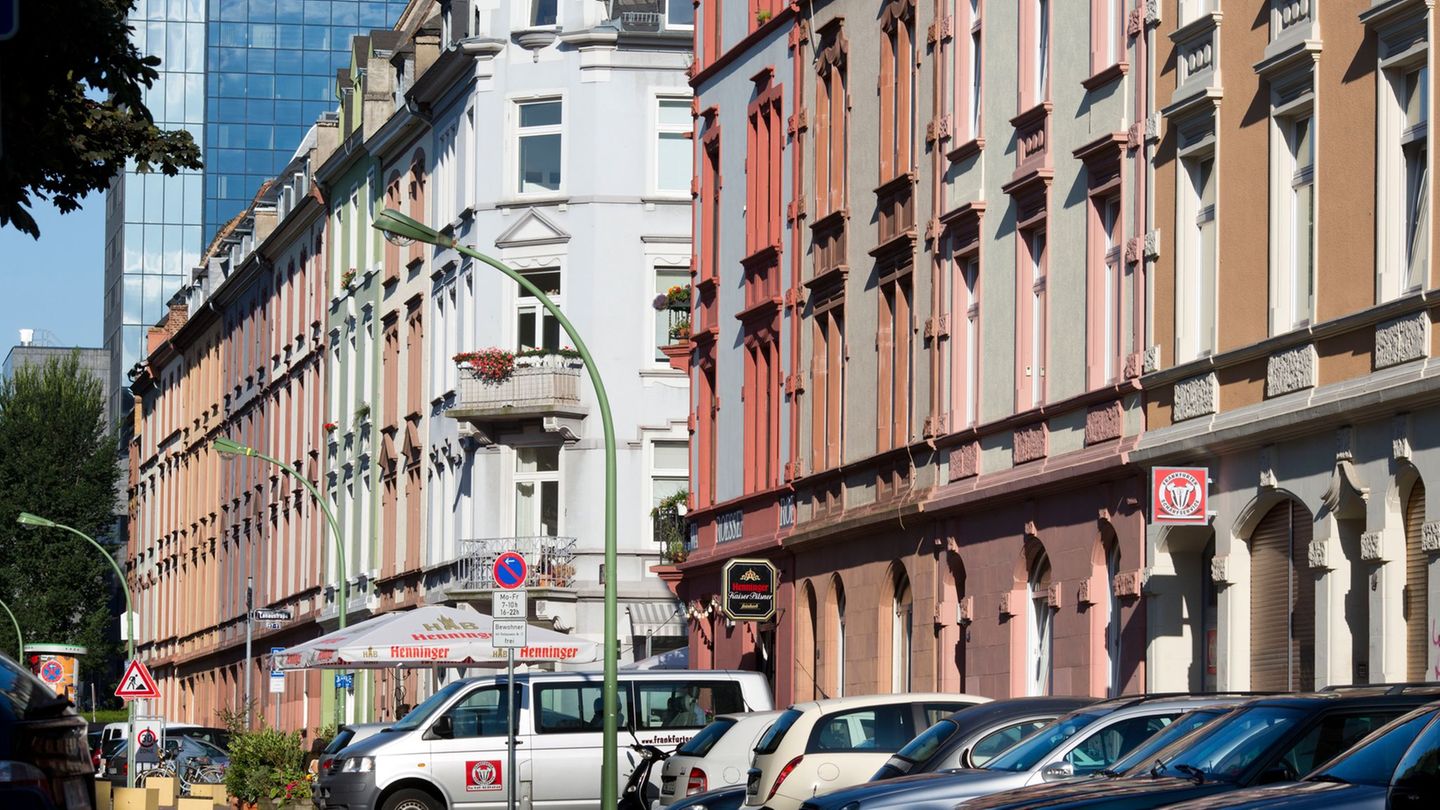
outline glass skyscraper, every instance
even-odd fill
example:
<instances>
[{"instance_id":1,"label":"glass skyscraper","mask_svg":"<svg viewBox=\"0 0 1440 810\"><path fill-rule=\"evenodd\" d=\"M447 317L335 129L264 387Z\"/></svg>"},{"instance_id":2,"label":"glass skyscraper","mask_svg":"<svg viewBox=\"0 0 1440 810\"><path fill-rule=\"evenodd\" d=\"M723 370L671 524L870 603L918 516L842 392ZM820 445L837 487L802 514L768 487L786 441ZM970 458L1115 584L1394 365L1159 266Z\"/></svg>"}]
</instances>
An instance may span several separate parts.
<instances>
[{"instance_id":1,"label":"glass skyscraper","mask_svg":"<svg viewBox=\"0 0 1440 810\"><path fill-rule=\"evenodd\" d=\"M205 169L170 177L136 172L131 165L109 188L106 211L104 345L110 356L111 416L125 412L126 372L144 356L145 330L162 316L165 304L198 261L201 251L222 225L245 208L261 185L281 172L319 114L336 107L335 70L349 65L351 37L372 29L393 27L408 0L139 0L130 18L135 42L142 51L161 58L160 77L146 94L146 104L161 129L188 129L203 152Z\"/></svg>"}]
</instances>

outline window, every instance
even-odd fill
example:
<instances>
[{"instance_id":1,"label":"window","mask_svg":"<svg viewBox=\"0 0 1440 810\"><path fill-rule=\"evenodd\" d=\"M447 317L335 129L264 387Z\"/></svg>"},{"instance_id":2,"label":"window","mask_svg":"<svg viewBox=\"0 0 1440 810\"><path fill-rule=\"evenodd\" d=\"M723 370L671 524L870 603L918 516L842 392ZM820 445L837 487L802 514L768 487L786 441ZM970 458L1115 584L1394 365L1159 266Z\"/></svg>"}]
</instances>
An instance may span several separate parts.
<instances>
[{"instance_id":1,"label":"window","mask_svg":"<svg viewBox=\"0 0 1440 810\"><path fill-rule=\"evenodd\" d=\"M653 358L658 362L664 364L667 358L660 348L666 346L684 342L689 337L691 322L691 308L687 300L654 311L653 329L656 350ZM670 290L677 287L689 290L691 274L689 268L666 268L655 268L655 291L657 296L668 296Z\"/></svg>"},{"instance_id":2,"label":"window","mask_svg":"<svg viewBox=\"0 0 1440 810\"><path fill-rule=\"evenodd\" d=\"M657 505L667 497L686 490L688 483L689 455L689 446L687 441L656 440L651 443L650 455L652 507Z\"/></svg>"},{"instance_id":3,"label":"window","mask_svg":"<svg viewBox=\"0 0 1440 810\"><path fill-rule=\"evenodd\" d=\"M913 143L916 111L914 95L915 79L914 6L901 0L891 0L882 10L881 23L884 39L881 46L879 131L880 135L880 182L883 184L913 169Z\"/></svg>"},{"instance_id":4,"label":"window","mask_svg":"<svg viewBox=\"0 0 1440 810\"><path fill-rule=\"evenodd\" d=\"M1092 316L1095 322L1091 346L1098 356L1090 359L1091 381L1092 387L1114 382L1120 376L1122 356L1127 348L1122 331L1124 320L1124 300L1121 236L1121 202L1117 193L1094 199L1094 215L1093 246L1090 250L1090 260L1096 263L1090 277L1093 285Z\"/></svg>"},{"instance_id":5,"label":"window","mask_svg":"<svg viewBox=\"0 0 1440 810\"><path fill-rule=\"evenodd\" d=\"M913 390L912 323L912 281L908 264L891 278L881 283L879 305L879 322L877 331L878 371L877 448L882 450L900 446L909 440Z\"/></svg>"},{"instance_id":6,"label":"window","mask_svg":"<svg viewBox=\"0 0 1440 810\"><path fill-rule=\"evenodd\" d=\"M522 194L557 192L561 189L562 155L562 101L554 100L518 103L517 157L518 161L517 190Z\"/></svg>"},{"instance_id":7,"label":"window","mask_svg":"<svg viewBox=\"0 0 1440 810\"><path fill-rule=\"evenodd\" d=\"M1377 299L1383 302L1420 290L1427 285L1431 227L1429 205L1428 136L1429 81L1423 53L1403 55L1405 64L1390 67L1382 58L1385 80L1381 82L1378 102L1377 195L1376 214L1377 264Z\"/></svg>"},{"instance_id":8,"label":"window","mask_svg":"<svg viewBox=\"0 0 1440 810\"><path fill-rule=\"evenodd\" d=\"M690 135L692 128L689 99L677 98L660 98L658 102L656 123L657 127L656 160L656 191L688 194L693 165Z\"/></svg>"},{"instance_id":9,"label":"window","mask_svg":"<svg viewBox=\"0 0 1440 810\"><path fill-rule=\"evenodd\" d=\"M1123 686L1121 668L1121 634L1122 630L1119 598L1113 584L1119 572L1119 545L1112 539L1106 554L1105 581L1102 583L1107 607L1107 622L1105 635L1107 656L1109 664L1108 681L1108 697L1117 697L1121 692Z\"/></svg>"},{"instance_id":10,"label":"window","mask_svg":"<svg viewBox=\"0 0 1440 810\"><path fill-rule=\"evenodd\" d=\"M515 451L515 537L555 537L560 535L560 447L518 447Z\"/></svg>"},{"instance_id":11,"label":"window","mask_svg":"<svg viewBox=\"0 0 1440 810\"><path fill-rule=\"evenodd\" d=\"M1271 305L1271 334L1278 334L1309 325L1314 308L1314 171L1313 118L1305 116L1277 121L1284 146L1278 154L1281 164L1275 177L1282 185L1272 197L1279 202L1277 242L1271 247L1274 265L1274 294Z\"/></svg>"},{"instance_id":12,"label":"window","mask_svg":"<svg viewBox=\"0 0 1440 810\"><path fill-rule=\"evenodd\" d=\"M1124 54L1124 39L1126 27L1124 7L1124 0L1091 0L1092 37L1091 46L1091 74L1095 75L1122 62Z\"/></svg>"},{"instance_id":13,"label":"window","mask_svg":"<svg viewBox=\"0 0 1440 810\"><path fill-rule=\"evenodd\" d=\"M718 279L720 247L719 233L721 205L720 142L720 133L718 125L714 123L718 116L717 111L711 109L707 115L707 125L705 133L702 137L704 147L703 174L701 181L701 191L703 202L700 241L700 280Z\"/></svg>"},{"instance_id":14,"label":"window","mask_svg":"<svg viewBox=\"0 0 1440 810\"><path fill-rule=\"evenodd\" d=\"M805 753L841 752L895 753L915 736L910 704L900 704L855 709L838 712L822 717L812 730Z\"/></svg>"},{"instance_id":15,"label":"window","mask_svg":"<svg viewBox=\"0 0 1440 810\"><path fill-rule=\"evenodd\" d=\"M1048 720L1026 720L997 730L977 741L970 750L967 763L962 763L967 767L981 768L998 754L1008 749L1020 741L1028 737L1047 724Z\"/></svg>"},{"instance_id":16,"label":"window","mask_svg":"<svg viewBox=\"0 0 1440 810\"><path fill-rule=\"evenodd\" d=\"M1368 734L1393 720L1403 712L1397 709L1375 709L1365 713L1345 714L1333 714L1324 718L1308 730L1284 752L1275 766L1285 770L1288 779L1292 780L1308 773L1344 752Z\"/></svg>"},{"instance_id":17,"label":"window","mask_svg":"<svg viewBox=\"0 0 1440 810\"><path fill-rule=\"evenodd\" d=\"M638 729L673 728L703 729L716 715L737 713L746 711L739 684L734 682L658 681L636 681L635 686L638 711L636 723Z\"/></svg>"},{"instance_id":18,"label":"window","mask_svg":"<svg viewBox=\"0 0 1440 810\"><path fill-rule=\"evenodd\" d=\"M846 647L847 629L846 618L846 598L843 586L838 578L834 579L836 616L836 635L833 646L835 653L835 682L834 697L841 697L845 696L847 651Z\"/></svg>"},{"instance_id":19,"label":"window","mask_svg":"<svg viewBox=\"0 0 1440 810\"><path fill-rule=\"evenodd\" d=\"M586 732L603 728L603 693L601 684L577 684L558 685L538 684L534 687L537 711L534 724L538 734ZM630 691L623 682L617 693L617 727L627 728L630 715Z\"/></svg>"},{"instance_id":20,"label":"window","mask_svg":"<svg viewBox=\"0 0 1440 810\"><path fill-rule=\"evenodd\" d=\"M839 465L842 461L845 378L845 357L844 314L842 306L832 306L814 315L814 341L811 360L812 422L811 428L812 452L811 464L813 471L825 470Z\"/></svg>"},{"instance_id":21,"label":"window","mask_svg":"<svg viewBox=\"0 0 1440 810\"><path fill-rule=\"evenodd\" d=\"M558 320L546 310L539 300L527 290L517 285L518 293L516 301L516 350L539 348L554 350L561 348L562 331ZM526 272L523 275L549 297L558 306L562 304L560 268Z\"/></svg>"},{"instance_id":22,"label":"window","mask_svg":"<svg viewBox=\"0 0 1440 810\"><path fill-rule=\"evenodd\" d=\"M1181 199L1177 212L1183 244L1178 251L1176 318L1177 339L1176 346L1177 361L1183 362L1212 354L1216 348L1217 207L1213 156L1205 155L1183 160L1179 184Z\"/></svg>"},{"instance_id":23,"label":"window","mask_svg":"<svg viewBox=\"0 0 1440 810\"><path fill-rule=\"evenodd\" d=\"M1018 388L1017 411L1040 406L1045 400L1045 380L1047 325L1047 238L1044 228L1034 228L1022 233L1024 246L1023 256L1024 264L1020 294L1023 330L1020 336L1023 349L1020 353L1022 367Z\"/></svg>"},{"instance_id":24,"label":"window","mask_svg":"<svg viewBox=\"0 0 1440 810\"><path fill-rule=\"evenodd\" d=\"M847 198L848 160L848 109L846 43L843 28L837 23L823 32L817 55L816 120L814 139L816 154L816 213L821 218L845 208Z\"/></svg>"},{"instance_id":25,"label":"window","mask_svg":"<svg viewBox=\"0 0 1440 810\"><path fill-rule=\"evenodd\" d=\"M1050 603L1051 571L1047 556L1042 550L1032 564L1026 592L1028 659L1028 673L1027 694L1033 696L1050 694L1052 686L1052 622L1054 610Z\"/></svg>"},{"instance_id":26,"label":"window","mask_svg":"<svg viewBox=\"0 0 1440 810\"><path fill-rule=\"evenodd\" d=\"M557 24L557 14L558 0L532 0L531 25L536 27L545 26L553 26Z\"/></svg>"},{"instance_id":27,"label":"window","mask_svg":"<svg viewBox=\"0 0 1440 810\"><path fill-rule=\"evenodd\" d=\"M744 469L745 490L752 493L779 484L779 414L781 370L778 334L772 329L762 327L745 336L745 377L742 388L746 450Z\"/></svg>"},{"instance_id":28,"label":"window","mask_svg":"<svg viewBox=\"0 0 1440 810\"><path fill-rule=\"evenodd\" d=\"M1428 110L1429 100L1428 69L1422 67L1404 75L1403 103L1405 127L1401 140L1401 149L1404 159L1404 206L1406 291L1420 290L1426 280L1427 260L1429 245Z\"/></svg>"},{"instance_id":29,"label":"window","mask_svg":"<svg viewBox=\"0 0 1440 810\"><path fill-rule=\"evenodd\" d=\"M965 144L981 137L982 69L982 0L956 0L956 32L952 41L945 46L945 68L953 78L950 101L953 107L954 135L952 146Z\"/></svg>"},{"instance_id":30,"label":"window","mask_svg":"<svg viewBox=\"0 0 1440 810\"><path fill-rule=\"evenodd\" d=\"M1435 796L1435 791L1440 790L1440 760L1433 754L1440 746L1440 722L1432 722L1400 762L1395 771L1394 784L1405 791L1406 798L1412 800L1409 806L1420 807L1420 802L1414 802L1412 798L1422 798L1426 795Z\"/></svg>"},{"instance_id":31,"label":"window","mask_svg":"<svg viewBox=\"0 0 1440 810\"><path fill-rule=\"evenodd\" d=\"M722 54L723 17L721 0L701 0L705 10L704 23L703 27L705 48L703 54L706 64L713 64Z\"/></svg>"},{"instance_id":32,"label":"window","mask_svg":"<svg viewBox=\"0 0 1440 810\"><path fill-rule=\"evenodd\" d=\"M667 0L666 11L666 29L671 30L693 30L694 26L695 4L690 0Z\"/></svg>"},{"instance_id":33,"label":"window","mask_svg":"<svg viewBox=\"0 0 1440 810\"><path fill-rule=\"evenodd\" d=\"M473 691L447 711L446 715L450 721L451 732L447 739L458 739L506 735L505 686L492 686ZM522 691L517 688L514 703L519 704Z\"/></svg>"},{"instance_id":34,"label":"window","mask_svg":"<svg viewBox=\"0 0 1440 810\"><path fill-rule=\"evenodd\" d=\"M783 215L782 207L781 152L784 139L784 122L781 116L781 87L770 82L770 72L766 71L756 80L755 97L748 109L748 138L746 156L747 207L746 212L747 256L780 244Z\"/></svg>"},{"instance_id":35,"label":"window","mask_svg":"<svg viewBox=\"0 0 1440 810\"><path fill-rule=\"evenodd\" d=\"M891 639L892 675L892 693L905 693L911 690L912 667L914 604L908 578L902 575L902 580L898 584L893 606Z\"/></svg>"},{"instance_id":36,"label":"window","mask_svg":"<svg viewBox=\"0 0 1440 810\"><path fill-rule=\"evenodd\" d=\"M1108 725L1082 740L1066 754L1065 761L1071 763L1077 776L1092 774L1109 767L1130 751L1167 726L1174 717L1169 715L1153 715L1128 718Z\"/></svg>"},{"instance_id":37,"label":"window","mask_svg":"<svg viewBox=\"0 0 1440 810\"><path fill-rule=\"evenodd\" d=\"M1033 21L1035 36L1033 52L1035 61L1032 67L1033 84L1031 90L1031 106L1048 98L1048 79L1050 34L1049 25L1049 0L1034 0L1034 17Z\"/></svg>"}]
</instances>

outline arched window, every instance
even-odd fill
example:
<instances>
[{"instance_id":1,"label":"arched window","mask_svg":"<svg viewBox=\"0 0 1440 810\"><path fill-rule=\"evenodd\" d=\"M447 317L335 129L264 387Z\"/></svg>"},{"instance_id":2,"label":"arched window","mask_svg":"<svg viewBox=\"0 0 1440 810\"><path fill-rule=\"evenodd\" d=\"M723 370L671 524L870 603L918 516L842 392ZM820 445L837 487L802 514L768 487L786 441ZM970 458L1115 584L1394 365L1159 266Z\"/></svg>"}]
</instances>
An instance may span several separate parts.
<instances>
[{"instance_id":1,"label":"arched window","mask_svg":"<svg viewBox=\"0 0 1440 810\"><path fill-rule=\"evenodd\" d=\"M1030 574L1027 581L1026 608L1028 616L1027 633L1029 660L1027 691L1029 695L1049 695L1052 688L1052 629L1053 609L1050 604L1051 569L1047 554L1041 549L1031 563Z\"/></svg>"},{"instance_id":2,"label":"arched window","mask_svg":"<svg viewBox=\"0 0 1440 810\"><path fill-rule=\"evenodd\" d=\"M913 628L913 598L907 574L902 569L896 577L892 616L891 648L892 692L901 693L910 691L912 674Z\"/></svg>"},{"instance_id":3,"label":"arched window","mask_svg":"<svg viewBox=\"0 0 1440 810\"><path fill-rule=\"evenodd\" d=\"M1122 688L1122 678L1120 669L1121 645L1121 622L1119 598L1114 587L1115 578L1119 572L1120 553L1118 544L1112 534L1106 546L1105 568L1102 586L1107 608L1107 620L1105 639L1108 662L1108 697L1118 696Z\"/></svg>"},{"instance_id":4,"label":"arched window","mask_svg":"<svg viewBox=\"0 0 1440 810\"><path fill-rule=\"evenodd\" d=\"M834 592L835 622L836 633L833 646L834 652L834 662L835 682L834 697L841 697L845 695L846 672L846 601L844 588L842 583L837 577L833 584Z\"/></svg>"}]
</instances>

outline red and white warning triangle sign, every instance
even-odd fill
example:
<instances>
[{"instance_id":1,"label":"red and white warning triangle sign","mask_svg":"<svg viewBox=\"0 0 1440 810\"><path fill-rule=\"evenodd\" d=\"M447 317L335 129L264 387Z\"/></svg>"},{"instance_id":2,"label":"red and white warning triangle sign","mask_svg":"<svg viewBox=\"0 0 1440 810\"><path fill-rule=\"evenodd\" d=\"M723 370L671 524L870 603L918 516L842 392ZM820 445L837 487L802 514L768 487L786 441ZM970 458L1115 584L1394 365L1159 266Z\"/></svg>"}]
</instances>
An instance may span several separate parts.
<instances>
[{"instance_id":1,"label":"red and white warning triangle sign","mask_svg":"<svg viewBox=\"0 0 1440 810\"><path fill-rule=\"evenodd\" d=\"M126 700L145 698L156 699L160 696L155 680L143 662L137 659L130 662L115 692L116 696Z\"/></svg>"}]
</instances>

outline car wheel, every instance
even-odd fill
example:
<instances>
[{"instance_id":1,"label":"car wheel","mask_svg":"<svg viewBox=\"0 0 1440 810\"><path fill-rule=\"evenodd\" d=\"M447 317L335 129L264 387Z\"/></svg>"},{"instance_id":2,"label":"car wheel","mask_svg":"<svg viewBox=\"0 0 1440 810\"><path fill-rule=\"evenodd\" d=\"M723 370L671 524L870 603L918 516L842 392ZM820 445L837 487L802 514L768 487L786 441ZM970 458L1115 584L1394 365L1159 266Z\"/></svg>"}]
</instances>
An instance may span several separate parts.
<instances>
[{"instance_id":1,"label":"car wheel","mask_svg":"<svg viewBox=\"0 0 1440 810\"><path fill-rule=\"evenodd\" d=\"M390 796L383 806L383 810L445 810L444 804L436 800L432 795L417 789L402 789Z\"/></svg>"}]
</instances>

